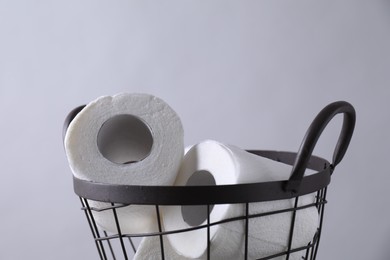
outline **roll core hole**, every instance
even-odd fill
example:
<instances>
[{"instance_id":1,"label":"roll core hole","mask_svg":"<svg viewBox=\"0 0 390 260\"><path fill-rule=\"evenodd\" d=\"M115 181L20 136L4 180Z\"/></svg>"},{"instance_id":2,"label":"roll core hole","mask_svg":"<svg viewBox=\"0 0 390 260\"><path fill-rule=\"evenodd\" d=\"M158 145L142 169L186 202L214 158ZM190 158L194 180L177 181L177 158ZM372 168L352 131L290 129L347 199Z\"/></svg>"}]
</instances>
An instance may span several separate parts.
<instances>
[{"instance_id":1,"label":"roll core hole","mask_svg":"<svg viewBox=\"0 0 390 260\"><path fill-rule=\"evenodd\" d=\"M150 154L153 143L152 133L148 125L139 118L133 115L125 114L115 116L109 119L102 125L97 138L97 145L100 152L105 158L114 163L121 164L127 164L137 162L143 160Z\"/></svg>"},{"instance_id":2,"label":"roll core hole","mask_svg":"<svg viewBox=\"0 0 390 260\"><path fill-rule=\"evenodd\" d=\"M207 211L207 205L187 205L181 207L182 216L184 221L191 226L198 226L202 224L208 218ZM193 173L186 183L186 186L209 186L216 185L216 182L212 174L208 171L204 170L200 170ZM214 205L210 205L210 213L212 212Z\"/></svg>"}]
</instances>

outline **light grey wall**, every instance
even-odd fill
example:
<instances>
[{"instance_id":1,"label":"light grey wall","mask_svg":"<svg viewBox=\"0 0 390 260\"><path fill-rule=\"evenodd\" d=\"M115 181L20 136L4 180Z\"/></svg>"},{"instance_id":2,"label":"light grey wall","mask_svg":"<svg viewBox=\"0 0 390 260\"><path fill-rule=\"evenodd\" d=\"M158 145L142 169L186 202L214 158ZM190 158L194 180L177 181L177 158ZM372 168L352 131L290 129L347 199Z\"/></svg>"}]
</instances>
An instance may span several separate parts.
<instances>
[{"instance_id":1,"label":"light grey wall","mask_svg":"<svg viewBox=\"0 0 390 260\"><path fill-rule=\"evenodd\" d=\"M163 98L178 112L184 124L186 145L206 139L214 139L247 148L285 150L296 151L310 122L321 108L332 101L347 100L355 106L358 118L355 134L346 157L336 171L330 187L319 260L371 259L386 260L390 258L390 212L388 207L390 127L389 105L390 61L390 2L385 0L304 1L76 1L0 1L0 7L0 173L0 259L98 259L88 227L72 189L72 178L61 143L61 130L64 117L75 106L89 102L99 96L124 92L147 92ZM341 121L339 116L324 133L315 151L319 155L330 159Z\"/></svg>"}]
</instances>

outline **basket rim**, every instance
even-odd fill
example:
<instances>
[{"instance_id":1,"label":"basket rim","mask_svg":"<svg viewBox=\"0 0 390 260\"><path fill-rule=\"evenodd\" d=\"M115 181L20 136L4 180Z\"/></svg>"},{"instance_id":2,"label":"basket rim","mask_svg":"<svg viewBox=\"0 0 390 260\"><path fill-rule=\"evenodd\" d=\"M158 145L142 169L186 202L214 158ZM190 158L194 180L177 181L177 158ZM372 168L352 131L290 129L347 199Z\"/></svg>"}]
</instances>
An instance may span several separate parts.
<instances>
[{"instance_id":1,"label":"basket rim","mask_svg":"<svg viewBox=\"0 0 390 260\"><path fill-rule=\"evenodd\" d=\"M248 203L269 201L283 199L289 199L318 191L328 186L330 182L333 170L333 166L326 160L317 156L311 156L308 163L307 168L317 171L314 173L304 177L300 180L299 191L285 189L290 176L286 176L286 180L280 181L236 184L227 185L205 186L157 186L135 185L121 185L101 183L83 180L73 176L73 180L74 192L80 197L97 201L114 203L148 205L202 205L221 204ZM293 152L263 150L247 150L248 152L286 164L293 165L298 153Z\"/></svg>"}]
</instances>

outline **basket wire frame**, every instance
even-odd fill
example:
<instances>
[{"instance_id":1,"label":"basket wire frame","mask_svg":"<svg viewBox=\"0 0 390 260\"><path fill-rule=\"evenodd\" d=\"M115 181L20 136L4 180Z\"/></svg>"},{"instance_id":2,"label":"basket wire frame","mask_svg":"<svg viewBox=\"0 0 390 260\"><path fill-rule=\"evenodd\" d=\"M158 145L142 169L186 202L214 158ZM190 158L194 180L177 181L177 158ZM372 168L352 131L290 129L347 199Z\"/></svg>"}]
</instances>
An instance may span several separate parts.
<instances>
[{"instance_id":1,"label":"basket wire frame","mask_svg":"<svg viewBox=\"0 0 390 260\"><path fill-rule=\"evenodd\" d=\"M267 260L285 256L284 259L289 260L291 254L300 251L305 251L302 260L312 260L316 259L321 234L325 204L327 203L326 196L327 187L317 191L315 202L307 205L298 206L299 196L294 198L294 206L290 208L261 213L255 214L249 214L251 203L244 203L245 207L245 213L243 216L226 219L212 223L210 221L210 204L206 205L208 214L206 225L181 230L177 230L166 232L162 232L162 223L160 209L160 205L155 205L156 213L156 221L158 225L159 232L147 234L124 234L121 232L120 225L117 213L117 209L128 205L111 203L111 206L100 208L90 207L88 199L80 197L81 204L91 231L100 259L103 260L132 259L130 256L135 254L137 250L133 239L139 237L154 236L158 236L160 241L160 252L162 260L166 260L164 241L163 237L172 234L189 231L202 228L207 229L207 260L213 259L211 253L210 230L211 226L223 224L228 222L244 220L245 225L244 228L244 252L243 259L248 260L248 245L250 242L249 232L250 228L250 220L254 218L259 218L270 215L279 214L287 212L292 212L288 243L286 250L275 254L260 258L255 258L258 260ZM316 207L319 214L319 224L316 232L312 240L308 245L297 248L292 248L293 235L296 212L309 207ZM112 216L117 228L117 234L108 234L106 231L99 228L94 218L93 212L99 212L102 211L112 211ZM112 243L116 241L120 249L115 253Z\"/></svg>"}]
</instances>

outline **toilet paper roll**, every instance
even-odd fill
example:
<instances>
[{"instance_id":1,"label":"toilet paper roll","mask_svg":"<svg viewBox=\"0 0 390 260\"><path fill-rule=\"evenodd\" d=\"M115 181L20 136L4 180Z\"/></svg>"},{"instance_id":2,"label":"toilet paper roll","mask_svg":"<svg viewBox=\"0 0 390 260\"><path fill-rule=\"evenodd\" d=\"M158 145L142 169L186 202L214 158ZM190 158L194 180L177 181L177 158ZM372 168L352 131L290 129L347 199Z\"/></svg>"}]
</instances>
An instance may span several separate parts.
<instances>
[{"instance_id":1,"label":"toilet paper roll","mask_svg":"<svg viewBox=\"0 0 390 260\"><path fill-rule=\"evenodd\" d=\"M275 181L288 179L291 171L291 166L251 154L234 146L226 145L210 140L193 146L185 156L182 166L176 179L175 185L218 185ZM271 217L251 219L249 233L249 252L250 259L262 257L274 253L278 253L287 249L288 234L291 221L291 213L281 214L276 218ZM229 259L238 252L244 253L244 221L235 221L217 225L211 226L210 230L211 244L211 254L214 259ZM206 224L207 219L206 210L200 206L168 206L163 209L164 217L164 228L168 231L193 227ZM167 235L172 247L179 254L189 258L197 258L204 259L207 248L207 229L200 229L193 231ZM318 214L314 208L314 212L298 211L297 216L296 239L293 245L305 245L312 240L318 221ZM214 205L210 214L210 223L225 219L244 215L244 206L240 204ZM274 202L252 203L250 209L250 213L257 213L285 208L291 205L291 200ZM307 234L306 236L298 236L299 232ZM307 199L312 200L314 195L309 195ZM307 228L306 223L311 226L314 228Z\"/></svg>"},{"instance_id":2,"label":"toilet paper roll","mask_svg":"<svg viewBox=\"0 0 390 260\"><path fill-rule=\"evenodd\" d=\"M123 93L113 96L107 96L101 97L90 103L76 116L70 124L66 134L64 144L70 167L76 177L85 180L102 183L125 185L169 185L173 183L181 163L184 154L183 129L180 119L173 109L162 100L149 94L133 94ZM156 230L155 207L147 206L129 206L118 210L122 233L147 232ZM116 228L111 210L101 212L94 212L97 224L105 230L116 233ZM95 202L92 206L99 207L107 206L108 204Z\"/></svg>"},{"instance_id":3,"label":"toilet paper roll","mask_svg":"<svg viewBox=\"0 0 390 260\"><path fill-rule=\"evenodd\" d=\"M133 259L134 260L162 260L161 254L160 237L153 237L144 237L141 242ZM164 251L164 258L170 260L190 260L193 258L188 258L184 256L178 254L172 247L168 239L164 235L163 239ZM241 255L241 252L236 252L235 255L231 256L231 260L243 259L243 255Z\"/></svg>"},{"instance_id":4,"label":"toilet paper roll","mask_svg":"<svg viewBox=\"0 0 390 260\"><path fill-rule=\"evenodd\" d=\"M250 239L248 245L248 259L257 259L261 257L269 256L287 250L293 212L287 212L264 216L257 218L253 218L249 220L249 235ZM319 223L319 215L316 207L308 207L310 208L301 209L297 211L294 224L292 244L291 247L292 249L305 246L312 240L317 230ZM249 214L258 214L278 210L292 208L294 207L295 200L281 200L257 203L250 204ZM298 207L314 203L315 199L314 193L309 195L301 196L298 201ZM289 259L294 260L299 260L304 259L305 251L291 253ZM285 256L272 259L279 260L284 260Z\"/></svg>"},{"instance_id":5,"label":"toilet paper roll","mask_svg":"<svg viewBox=\"0 0 390 260\"><path fill-rule=\"evenodd\" d=\"M161 254L160 237L152 236L154 237L145 237L142 239L140 244L135 255L134 256L133 260L161 260L162 258ZM174 260L190 260L190 258L187 258L176 253L172 248L167 238L165 237L163 238L164 252L164 257L165 259Z\"/></svg>"}]
</instances>

